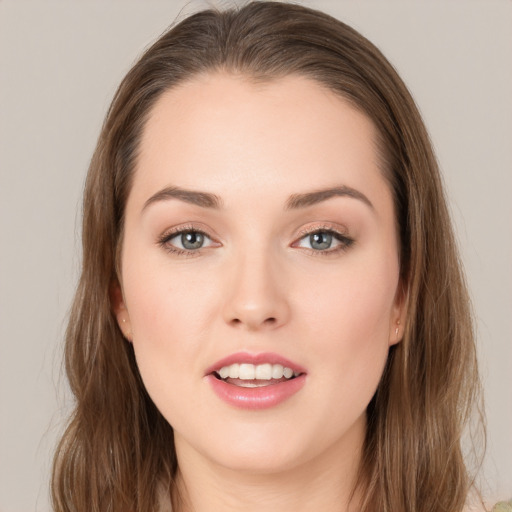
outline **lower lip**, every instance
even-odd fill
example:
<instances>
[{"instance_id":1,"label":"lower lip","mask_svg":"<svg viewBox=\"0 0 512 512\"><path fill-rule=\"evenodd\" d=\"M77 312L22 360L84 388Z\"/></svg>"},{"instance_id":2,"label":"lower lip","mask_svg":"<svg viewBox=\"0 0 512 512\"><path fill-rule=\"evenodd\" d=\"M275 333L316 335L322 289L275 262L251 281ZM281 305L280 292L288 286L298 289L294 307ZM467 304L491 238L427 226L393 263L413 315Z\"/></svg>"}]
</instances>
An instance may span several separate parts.
<instances>
[{"instance_id":1,"label":"lower lip","mask_svg":"<svg viewBox=\"0 0 512 512\"><path fill-rule=\"evenodd\" d=\"M217 396L227 403L238 408L255 410L271 408L285 401L299 391L305 385L305 375L303 374L288 381L255 388L246 388L237 386L223 381L210 374L206 378L212 387Z\"/></svg>"}]
</instances>

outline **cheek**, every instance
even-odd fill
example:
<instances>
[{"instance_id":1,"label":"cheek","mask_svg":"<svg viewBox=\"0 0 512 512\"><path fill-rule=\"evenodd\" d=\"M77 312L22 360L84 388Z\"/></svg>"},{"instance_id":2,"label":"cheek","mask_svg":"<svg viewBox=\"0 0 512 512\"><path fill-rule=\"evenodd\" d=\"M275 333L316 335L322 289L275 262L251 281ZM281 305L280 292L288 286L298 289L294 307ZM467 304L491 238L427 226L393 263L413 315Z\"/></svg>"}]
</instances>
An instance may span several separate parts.
<instances>
[{"instance_id":1,"label":"cheek","mask_svg":"<svg viewBox=\"0 0 512 512\"><path fill-rule=\"evenodd\" d=\"M386 287L379 288L369 274L367 268L366 279L361 276L344 276L343 284L336 287L329 287L322 300L312 301L308 316L305 320L304 328L311 328L309 339L316 340L313 353L314 360L311 366L314 370L311 380L315 387L312 391L313 395L325 397L315 402L314 417L319 418L329 418L329 424L323 427L326 441L337 439L341 432L349 432L363 421L368 406L377 389L387 360L389 348L389 322L392 309L393 295Z\"/></svg>"},{"instance_id":2,"label":"cheek","mask_svg":"<svg viewBox=\"0 0 512 512\"><path fill-rule=\"evenodd\" d=\"M210 292L196 274L172 269L160 260L154 261L146 255L139 257L133 250L123 269L123 282L132 331L134 349L139 370L146 387L155 402L166 416L165 409L173 410L172 404L185 395L185 378L196 374L202 376L199 356L205 345L205 324L212 313L207 310L209 304L215 304Z\"/></svg>"},{"instance_id":3,"label":"cheek","mask_svg":"<svg viewBox=\"0 0 512 512\"><path fill-rule=\"evenodd\" d=\"M398 281L398 265L392 260L377 259L358 262L354 265L349 265L330 275L328 279L318 279L319 275L308 283L304 283L304 288L311 291L302 298L302 328L309 334L307 338L315 340L315 357L320 362L319 367L327 367L326 375L339 384L347 391L357 389L371 397L380 379L388 354L390 338L390 326L394 309L396 288Z\"/></svg>"},{"instance_id":4,"label":"cheek","mask_svg":"<svg viewBox=\"0 0 512 512\"><path fill-rule=\"evenodd\" d=\"M154 342L160 341L170 346L176 338L183 339L200 330L205 317L207 305L213 303L212 290L208 287L203 274L192 271L186 263L183 267L170 265L165 256L143 253L139 255L133 250L123 269L123 277L124 289L134 337Z\"/></svg>"},{"instance_id":5,"label":"cheek","mask_svg":"<svg viewBox=\"0 0 512 512\"><path fill-rule=\"evenodd\" d=\"M320 331L330 330L344 337L350 333L361 342L365 339L364 333L372 333L383 336L387 339L389 335L389 324L393 310L398 280L398 266L391 260L387 263L385 257L380 261L376 258L357 261L353 264L342 265L335 271L329 268L324 277L318 273L304 281L301 285L302 293L298 294L298 300L302 302L302 315L307 319L306 324ZM358 331L362 336L355 336Z\"/></svg>"},{"instance_id":6,"label":"cheek","mask_svg":"<svg viewBox=\"0 0 512 512\"><path fill-rule=\"evenodd\" d=\"M133 327L133 345L138 368L143 381L149 395L162 414L172 426L181 425L187 417L188 411L200 410L201 402L191 383L202 381L201 367L198 363L205 338L201 328L201 313L202 309L190 295L190 290L176 282L165 285L160 284L153 286L147 281L146 286L132 301L130 315Z\"/></svg>"}]
</instances>

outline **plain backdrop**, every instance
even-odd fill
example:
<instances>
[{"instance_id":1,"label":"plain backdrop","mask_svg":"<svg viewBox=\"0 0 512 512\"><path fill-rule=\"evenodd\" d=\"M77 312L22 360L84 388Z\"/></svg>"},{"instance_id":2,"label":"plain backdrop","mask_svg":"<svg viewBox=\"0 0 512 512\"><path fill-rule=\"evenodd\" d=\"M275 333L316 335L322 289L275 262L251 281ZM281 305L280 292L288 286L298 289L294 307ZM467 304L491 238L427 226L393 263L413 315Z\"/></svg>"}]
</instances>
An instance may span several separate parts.
<instances>
[{"instance_id":1,"label":"plain backdrop","mask_svg":"<svg viewBox=\"0 0 512 512\"><path fill-rule=\"evenodd\" d=\"M49 511L48 485L51 454L71 403L61 365L63 331L79 267L80 197L87 167L103 118L117 84L141 51L177 18L207 5L203 2L164 1L54 1L0 0L0 512ZM425 118L441 164L478 322L478 339L487 406L489 446L483 469L482 488L489 500L512 498L512 31L512 3L508 0L389 1L313 0L300 2L326 11L352 25L380 47L408 84Z\"/></svg>"}]
</instances>

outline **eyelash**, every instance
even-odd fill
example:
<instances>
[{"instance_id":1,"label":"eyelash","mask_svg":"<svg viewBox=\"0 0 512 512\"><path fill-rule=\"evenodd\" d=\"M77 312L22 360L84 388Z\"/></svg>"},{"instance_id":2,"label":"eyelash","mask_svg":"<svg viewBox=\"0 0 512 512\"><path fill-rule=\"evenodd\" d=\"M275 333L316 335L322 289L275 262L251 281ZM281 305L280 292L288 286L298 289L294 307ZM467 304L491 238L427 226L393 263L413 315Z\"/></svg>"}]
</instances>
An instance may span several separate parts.
<instances>
[{"instance_id":1,"label":"eyelash","mask_svg":"<svg viewBox=\"0 0 512 512\"><path fill-rule=\"evenodd\" d=\"M321 250L317 250L310 248L301 248L314 256L331 256L347 250L354 244L355 240L328 226L318 226L312 229L300 231L298 240L294 244L301 241L306 237L314 234L321 233L330 235L339 242L338 246L332 249Z\"/></svg>"},{"instance_id":2,"label":"eyelash","mask_svg":"<svg viewBox=\"0 0 512 512\"><path fill-rule=\"evenodd\" d=\"M330 235L340 243L338 246L332 249L321 250L317 250L310 248L301 248L310 254L315 256L319 255L324 256L329 256L343 252L353 245L355 241L351 238L330 227L315 227L314 229L301 231L297 240L294 244L313 234L322 233ZM212 239L206 232L193 226L185 226L165 233L157 239L158 244L168 252L178 256L193 257L200 255L201 249L193 250L181 249L169 244L169 241L176 237L185 233L195 233L200 234L209 239Z\"/></svg>"}]
</instances>

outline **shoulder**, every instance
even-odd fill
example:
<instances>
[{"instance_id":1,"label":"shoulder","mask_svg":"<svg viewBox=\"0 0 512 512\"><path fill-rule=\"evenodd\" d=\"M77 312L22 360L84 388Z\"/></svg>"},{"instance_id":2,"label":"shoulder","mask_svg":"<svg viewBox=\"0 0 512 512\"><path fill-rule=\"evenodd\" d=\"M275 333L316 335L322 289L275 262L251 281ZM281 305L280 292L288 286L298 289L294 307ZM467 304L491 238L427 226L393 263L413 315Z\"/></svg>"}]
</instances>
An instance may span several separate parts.
<instances>
[{"instance_id":1,"label":"shoulder","mask_svg":"<svg viewBox=\"0 0 512 512\"><path fill-rule=\"evenodd\" d=\"M466 506L463 510L463 512L512 512L512 500L510 501L502 501L497 503L493 506L488 504L485 506L482 504L475 506L476 505L470 506L472 505Z\"/></svg>"},{"instance_id":2,"label":"shoulder","mask_svg":"<svg viewBox=\"0 0 512 512\"><path fill-rule=\"evenodd\" d=\"M505 502L503 501L498 503L492 508L492 512L512 512L512 500L510 501Z\"/></svg>"}]
</instances>

